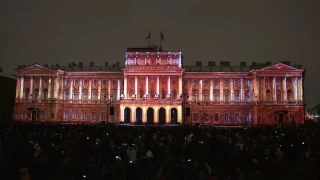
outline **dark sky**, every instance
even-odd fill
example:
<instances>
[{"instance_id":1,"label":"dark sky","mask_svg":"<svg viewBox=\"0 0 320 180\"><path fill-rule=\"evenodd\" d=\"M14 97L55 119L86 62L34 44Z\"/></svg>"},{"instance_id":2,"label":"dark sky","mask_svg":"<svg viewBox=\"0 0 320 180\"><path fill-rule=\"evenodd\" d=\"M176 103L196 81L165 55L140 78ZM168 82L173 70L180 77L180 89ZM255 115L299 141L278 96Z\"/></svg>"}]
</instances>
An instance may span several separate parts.
<instances>
[{"instance_id":1,"label":"dark sky","mask_svg":"<svg viewBox=\"0 0 320 180\"><path fill-rule=\"evenodd\" d=\"M92 61L103 66L105 61L114 62L119 61L123 64L126 47L149 44L145 37L151 29L151 44L159 44L161 28L165 37L163 44L165 50L181 50L185 57L185 64L194 64L194 61L225 61L230 61L232 65L237 65L242 61L247 61L250 65L253 61L260 62L270 61L274 63L281 61L290 61L294 64L301 64L307 69L306 84L306 99L309 107L320 103L320 80L319 76L320 58L320 23L320 0L242 0L150 0L50 0L2 0L0 14L0 64L6 72L12 73L18 64L55 64L66 65L70 62L77 62L81 61L87 64Z\"/></svg>"}]
</instances>

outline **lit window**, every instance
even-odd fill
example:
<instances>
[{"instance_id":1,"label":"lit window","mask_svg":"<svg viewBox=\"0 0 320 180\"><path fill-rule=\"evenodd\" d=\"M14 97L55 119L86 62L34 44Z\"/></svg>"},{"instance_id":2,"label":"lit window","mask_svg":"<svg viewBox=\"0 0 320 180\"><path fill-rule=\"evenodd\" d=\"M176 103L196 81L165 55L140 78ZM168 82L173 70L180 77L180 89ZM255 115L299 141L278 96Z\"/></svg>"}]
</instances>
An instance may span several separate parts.
<instances>
[{"instance_id":1,"label":"lit window","mask_svg":"<svg viewBox=\"0 0 320 180\"><path fill-rule=\"evenodd\" d=\"M77 115L74 111L72 114L72 119L74 119L72 120L77 119Z\"/></svg>"},{"instance_id":2,"label":"lit window","mask_svg":"<svg viewBox=\"0 0 320 180\"><path fill-rule=\"evenodd\" d=\"M241 122L241 118L239 113L237 113L235 114L236 122Z\"/></svg>"},{"instance_id":3,"label":"lit window","mask_svg":"<svg viewBox=\"0 0 320 180\"><path fill-rule=\"evenodd\" d=\"M66 120L68 117L68 113L66 112L64 112L63 116L63 120L64 118Z\"/></svg>"},{"instance_id":4,"label":"lit window","mask_svg":"<svg viewBox=\"0 0 320 180\"><path fill-rule=\"evenodd\" d=\"M226 122L230 122L230 113L225 113L225 120Z\"/></svg>"}]
</instances>

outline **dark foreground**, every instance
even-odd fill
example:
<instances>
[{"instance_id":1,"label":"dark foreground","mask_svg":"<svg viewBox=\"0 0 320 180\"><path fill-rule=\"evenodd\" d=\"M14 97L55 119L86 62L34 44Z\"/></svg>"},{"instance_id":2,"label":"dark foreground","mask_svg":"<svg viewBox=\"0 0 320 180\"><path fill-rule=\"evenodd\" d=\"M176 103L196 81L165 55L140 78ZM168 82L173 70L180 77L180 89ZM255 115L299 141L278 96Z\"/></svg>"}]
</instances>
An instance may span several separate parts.
<instances>
[{"instance_id":1,"label":"dark foreground","mask_svg":"<svg viewBox=\"0 0 320 180\"><path fill-rule=\"evenodd\" d=\"M97 180L148 179L198 180L215 179L257 180L298 179L311 180L320 178L320 125L311 126L269 127L239 127L235 128L215 127L183 126L162 127L158 126L136 126L132 127L120 126L93 125L35 124L15 123L11 124L2 122L0 126L0 167L1 179L64 180L93 179Z\"/></svg>"}]
</instances>

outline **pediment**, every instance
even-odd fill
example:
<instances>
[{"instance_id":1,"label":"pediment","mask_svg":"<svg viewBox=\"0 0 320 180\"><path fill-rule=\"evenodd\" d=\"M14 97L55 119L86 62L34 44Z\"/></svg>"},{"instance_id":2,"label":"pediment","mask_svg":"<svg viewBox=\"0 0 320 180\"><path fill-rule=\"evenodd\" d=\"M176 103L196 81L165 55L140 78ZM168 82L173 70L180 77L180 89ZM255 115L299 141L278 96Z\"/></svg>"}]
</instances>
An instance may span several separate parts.
<instances>
[{"instance_id":1,"label":"pediment","mask_svg":"<svg viewBox=\"0 0 320 180\"><path fill-rule=\"evenodd\" d=\"M34 64L32 65L31 65L21 69L19 69L19 71L27 74L50 74L52 70L52 69L47 68L47 67L42 66L38 64Z\"/></svg>"},{"instance_id":2,"label":"pediment","mask_svg":"<svg viewBox=\"0 0 320 180\"><path fill-rule=\"evenodd\" d=\"M293 67L282 63L279 63L272 65L264 68L260 70L266 70L264 71L273 70L300 70L298 69Z\"/></svg>"}]
</instances>

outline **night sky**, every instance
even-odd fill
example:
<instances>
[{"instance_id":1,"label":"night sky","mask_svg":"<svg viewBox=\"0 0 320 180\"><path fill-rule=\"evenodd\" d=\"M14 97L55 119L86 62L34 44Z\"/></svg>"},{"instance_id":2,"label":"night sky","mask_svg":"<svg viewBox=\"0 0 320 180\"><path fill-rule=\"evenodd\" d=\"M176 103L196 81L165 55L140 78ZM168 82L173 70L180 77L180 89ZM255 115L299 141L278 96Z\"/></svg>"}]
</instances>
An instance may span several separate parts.
<instances>
[{"instance_id":1,"label":"night sky","mask_svg":"<svg viewBox=\"0 0 320 180\"><path fill-rule=\"evenodd\" d=\"M164 37L163 45L165 50L181 50L185 56L184 63L193 65L195 61L203 61L205 65L207 61L230 61L232 65L238 65L242 60L250 64L254 61L259 62L270 61L274 63L281 61L290 61L294 64L302 64L307 70L305 85L305 96L308 108L320 103L320 79L319 75L320 59L320 10L320 0L242 0L220 0L120 0L116 1L100 0L2 0L0 12L0 64L6 73L14 73L14 69L20 64L29 65L33 63L67 65L71 62L83 62L88 65L90 61L94 61L97 65L104 65L105 60L111 63L118 61L123 64L126 47L149 45L146 39L150 28L151 34L151 44L159 44L161 30L163 31Z\"/></svg>"}]
</instances>

